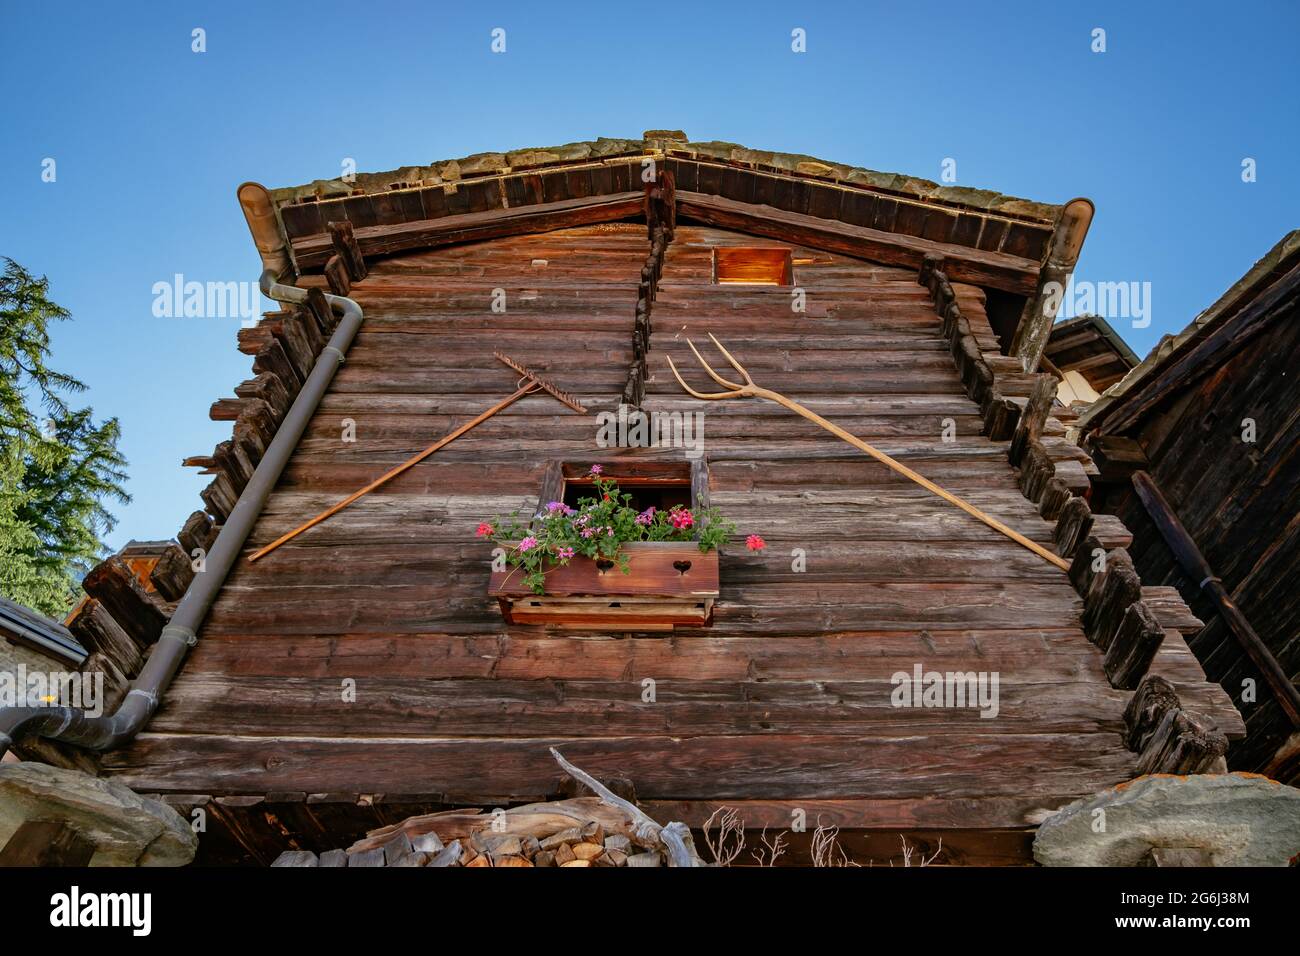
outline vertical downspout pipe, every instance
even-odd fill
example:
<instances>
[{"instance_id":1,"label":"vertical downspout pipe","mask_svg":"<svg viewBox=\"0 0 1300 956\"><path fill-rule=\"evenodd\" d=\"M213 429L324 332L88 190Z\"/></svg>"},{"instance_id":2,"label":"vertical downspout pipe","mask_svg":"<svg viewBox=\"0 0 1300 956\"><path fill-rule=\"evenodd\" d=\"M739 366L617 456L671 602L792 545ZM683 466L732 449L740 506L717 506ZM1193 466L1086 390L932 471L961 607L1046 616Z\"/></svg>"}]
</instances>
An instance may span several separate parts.
<instances>
[{"instance_id":1,"label":"vertical downspout pipe","mask_svg":"<svg viewBox=\"0 0 1300 956\"><path fill-rule=\"evenodd\" d=\"M191 647L197 642L197 631L220 591L265 504L349 348L363 320L362 308L350 298L326 294L325 299L340 318L328 344L323 347L309 374L206 557L205 570L195 576L115 713L92 718L72 707L13 707L0 709L0 756L22 735L34 734L96 750L113 750L130 741L151 718ZM275 301L300 304L308 300L306 290L276 282L277 273L269 268L261 275L261 292Z\"/></svg>"}]
</instances>

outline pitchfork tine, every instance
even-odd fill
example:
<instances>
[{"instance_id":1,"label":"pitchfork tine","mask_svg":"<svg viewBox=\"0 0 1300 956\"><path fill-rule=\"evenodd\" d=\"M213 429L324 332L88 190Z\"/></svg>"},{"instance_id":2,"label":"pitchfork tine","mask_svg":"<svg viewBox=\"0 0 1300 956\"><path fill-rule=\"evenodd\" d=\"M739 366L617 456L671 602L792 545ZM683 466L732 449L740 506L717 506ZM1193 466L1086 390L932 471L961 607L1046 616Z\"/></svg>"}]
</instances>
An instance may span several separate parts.
<instances>
[{"instance_id":1,"label":"pitchfork tine","mask_svg":"<svg viewBox=\"0 0 1300 956\"><path fill-rule=\"evenodd\" d=\"M727 380L718 375L704 359L694 345L692 340L688 338L687 343L697 359L704 368L707 374L717 382L722 385L732 390L738 390L742 388L742 385Z\"/></svg>"},{"instance_id":2,"label":"pitchfork tine","mask_svg":"<svg viewBox=\"0 0 1300 956\"><path fill-rule=\"evenodd\" d=\"M716 338L711 332L707 333L717 349L724 355L732 366L744 377L745 381L748 385L753 386L754 384L749 374L746 370ZM738 385L732 387L741 388Z\"/></svg>"},{"instance_id":3,"label":"pitchfork tine","mask_svg":"<svg viewBox=\"0 0 1300 956\"><path fill-rule=\"evenodd\" d=\"M678 372L670 356L665 357L676 380L686 392L692 396L702 400L713 400L729 398L733 396L732 392L718 393L701 393L691 388L682 378Z\"/></svg>"}]
</instances>

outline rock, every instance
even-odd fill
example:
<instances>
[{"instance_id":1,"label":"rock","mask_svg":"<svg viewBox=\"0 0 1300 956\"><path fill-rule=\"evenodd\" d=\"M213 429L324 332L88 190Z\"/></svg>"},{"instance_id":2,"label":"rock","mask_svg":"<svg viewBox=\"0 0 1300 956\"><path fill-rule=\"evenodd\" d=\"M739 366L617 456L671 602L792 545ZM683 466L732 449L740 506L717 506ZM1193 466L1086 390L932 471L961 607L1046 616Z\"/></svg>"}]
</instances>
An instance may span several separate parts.
<instances>
[{"instance_id":1,"label":"rock","mask_svg":"<svg viewBox=\"0 0 1300 956\"><path fill-rule=\"evenodd\" d=\"M318 866L324 868L347 867L347 855L345 851L340 849L335 849L320 854Z\"/></svg>"},{"instance_id":2,"label":"rock","mask_svg":"<svg viewBox=\"0 0 1300 956\"><path fill-rule=\"evenodd\" d=\"M459 840L454 840L438 853L428 862L427 866L440 868L458 865L462 855L462 848Z\"/></svg>"},{"instance_id":3,"label":"rock","mask_svg":"<svg viewBox=\"0 0 1300 956\"><path fill-rule=\"evenodd\" d=\"M75 771L38 763L24 762L7 764L0 768L0 847L7 843L19 826L29 820L64 821L97 847L90 866L181 866L192 862L199 842L190 825L174 809L156 800L144 798L121 784Z\"/></svg>"},{"instance_id":4,"label":"rock","mask_svg":"<svg viewBox=\"0 0 1300 956\"><path fill-rule=\"evenodd\" d=\"M1039 828L1033 846L1035 860L1046 866L1134 866L1149 862L1152 848L1207 851L1213 866L1286 866L1300 851L1300 791L1255 774L1235 773L1220 775L1154 775L1141 777L1070 805L1047 818Z\"/></svg>"},{"instance_id":5,"label":"rock","mask_svg":"<svg viewBox=\"0 0 1300 956\"><path fill-rule=\"evenodd\" d=\"M627 857L626 864L629 867L658 867L662 865L662 860L658 852L654 851L631 855Z\"/></svg>"},{"instance_id":6,"label":"rock","mask_svg":"<svg viewBox=\"0 0 1300 956\"><path fill-rule=\"evenodd\" d=\"M824 163L813 161L798 161L795 166L795 171L802 174L807 175L826 177L833 176L836 172L834 168Z\"/></svg>"},{"instance_id":7,"label":"rock","mask_svg":"<svg viewBox=\"0 0 1300 956\"><path fill-rule=\"evenodd\" d=\"M444 849L444 845L436 833L430 832L410 838L413 850L417 852L423 852L435 854L440 852Z\"/></svg>"},{"instance_id":8,"label":"rock","mask_svg":"<svg viewBox=\"0 0 1300 956\"><path fill-rule=\"evenodd\" d=\"M318 857L313 851L284 851L272 862L271 867L318 867Z\"/></svg>"},{"instance_id":9,"label":"rock","mask_svg":"<svg viewBox=\"0 0 1300 956\"><path fill-rule=\"evenodd\" d=\"M385 853L382 847L350 854L347 863L349 868L364 867L385 867Z\"/></svg>"},{"instance_id":10,"label":"rock","mask_svg":"<svg viewBox=\"0 0 1300 956\"><path fill-rule=\"evenodd\" d=\"M648 141L661 140L670 141L674 143L684 143L688 142L688 137L682 130L647 130L643 132L643 139Z\"/></svg>"}]
</instances>

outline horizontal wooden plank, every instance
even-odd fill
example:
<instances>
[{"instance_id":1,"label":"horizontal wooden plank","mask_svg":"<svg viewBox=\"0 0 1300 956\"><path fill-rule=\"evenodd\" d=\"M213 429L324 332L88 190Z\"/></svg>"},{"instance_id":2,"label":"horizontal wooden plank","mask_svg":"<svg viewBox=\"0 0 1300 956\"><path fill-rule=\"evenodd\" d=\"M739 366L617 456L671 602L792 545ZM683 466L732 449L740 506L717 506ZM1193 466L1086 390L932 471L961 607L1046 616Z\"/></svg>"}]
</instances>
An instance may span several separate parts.
<instances>
[{"instance_id":1,"label":"horizontal wooden plank","mask_svg":"<svg viewBox=\"0 0 1300 956\"><path fill-rule=\"evenodd\" d=\"M548 751L551 746L598 778L626 777L634 781L640 799L684 799L899 798L928 796L940 791L950 797L1027 796L1042 800L1089 794L1136 775L1136 756L1117 746L1114 734L990 734L900 738L791 735L676 738L660 736L514 739L430 739L213 736L163 733L142 733L131 748L103 755L106 775L140 792L265 793L269 791L353 791L435 795L450 802L541 799L558 794L563 774Z\"/></svg>"},{"instance_id":2,"label":"horizontal wooden plank","mask_svg":"<svg viewBox=\"0 0 1300 956\"><path fill-rule=\"evenodd\" d=\"M931 735L998 733L1121 733L1128 693L1084 682L1020 683L1013 672L1000 673L995 698L965 700L962 707L895 707L890 699L895 687L885 669L873 681L656 681L654 700L647 702L641 680L428 680L416 678L359 678L346 700L335 678L195 676L177 681L150 727L155 732L184 731L189 727L235 725L246 735L506 737L548 735L581 737L656 734L695 736L739 734Z\"/></svg>"},{"instance_id":3,"label":"horizontal wooden plank","mask_svg":"<svg viewBox=\"0 0 1300 956\"><path fill-rule=\"evenodd\" d=\"M497 209L384 225L358 226L353 232L364 256L390 255L406 250L477 241L525 233L558 229L584 224L615 221L638 216L642 211L642 195L639 191L579 199L570 199L515 208ZM293 242L295 255L300 269L320 269L332 253L332 245L327 235L313 235Z\"/></svg>"}]
</instances>

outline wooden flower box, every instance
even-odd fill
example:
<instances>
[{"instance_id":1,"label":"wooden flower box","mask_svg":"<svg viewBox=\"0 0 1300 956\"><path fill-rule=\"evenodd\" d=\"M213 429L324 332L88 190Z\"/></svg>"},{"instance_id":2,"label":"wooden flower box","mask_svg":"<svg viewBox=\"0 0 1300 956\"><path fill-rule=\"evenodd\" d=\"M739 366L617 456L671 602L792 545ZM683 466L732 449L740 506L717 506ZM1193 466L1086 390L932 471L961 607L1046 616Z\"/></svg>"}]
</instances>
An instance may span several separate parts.
<instances>
[{"instance_id":1,"label":"wooden flower box","mask_svg":"<svg viewBox=\"0 0 1300 956\"><path fill-rule=\"evenodd\" d=\"M678 626L703 627L711 625L714 600L719 596L718 551L702 553L694 542L636 542L623 545L629 570L625 575L615 563L578 556L565 565L547 571L545 595L538 595L522 584L522 571L511 569L491 574L488 594L499 601L505 620L511 624L543 625L602 630L668 631Z\"/></svg>"}]
</instances>

